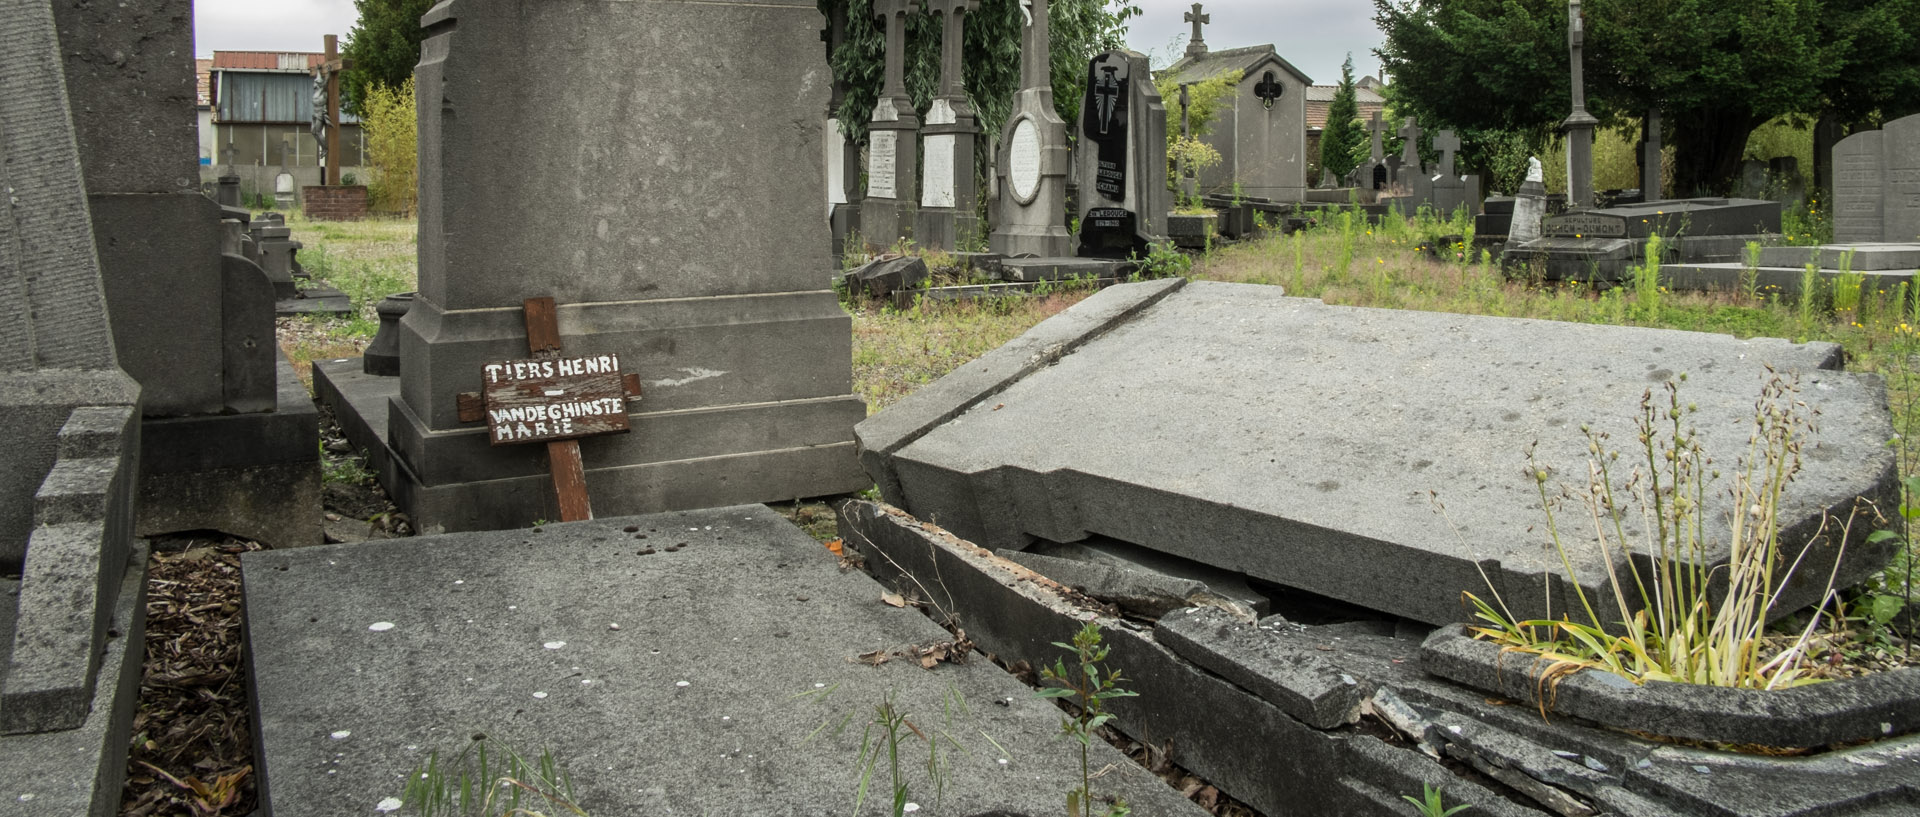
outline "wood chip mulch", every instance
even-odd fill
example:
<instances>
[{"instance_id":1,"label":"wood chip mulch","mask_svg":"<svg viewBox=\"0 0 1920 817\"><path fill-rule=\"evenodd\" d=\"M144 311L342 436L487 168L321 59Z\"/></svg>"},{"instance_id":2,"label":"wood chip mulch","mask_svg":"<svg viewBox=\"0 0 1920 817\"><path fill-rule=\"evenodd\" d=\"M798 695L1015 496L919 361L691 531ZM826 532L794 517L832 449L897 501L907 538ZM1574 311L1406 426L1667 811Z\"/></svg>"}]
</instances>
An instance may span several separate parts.
<instances>
[{"instance_id":1,"label":"wood chip mulch","mask_svg":"<svg viewBox=\"0 0 1920 817\"><path fill-rule=\"evenodd\" d=\"M144 673L120 815L124 817L240 817L251 813L255 805L253 742L243 655L242 606L239 553L261 549L256 543L230 538L168 538L156 539L149 567Z\"/></svg>"}]
</instances>

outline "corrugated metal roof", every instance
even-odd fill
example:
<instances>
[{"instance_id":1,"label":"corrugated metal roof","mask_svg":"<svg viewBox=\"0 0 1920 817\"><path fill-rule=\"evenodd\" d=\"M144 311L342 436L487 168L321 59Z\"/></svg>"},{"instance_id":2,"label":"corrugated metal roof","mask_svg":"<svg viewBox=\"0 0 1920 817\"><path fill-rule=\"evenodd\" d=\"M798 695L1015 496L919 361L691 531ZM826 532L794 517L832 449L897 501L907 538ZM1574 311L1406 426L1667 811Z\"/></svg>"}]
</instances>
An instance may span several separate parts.
<instances>
[{"instance_id":1,"label":"corrugated metal roof","mask_svg":"<svg viewBox=\"0 0 1920 817\"><path fill-rule=\"evenodd\" d=\"M307 73L325 63L325 54L315 52L265 52L243 51L214 51L212 68L257 71L281 71Z\"/></svg>"}]
</instances>

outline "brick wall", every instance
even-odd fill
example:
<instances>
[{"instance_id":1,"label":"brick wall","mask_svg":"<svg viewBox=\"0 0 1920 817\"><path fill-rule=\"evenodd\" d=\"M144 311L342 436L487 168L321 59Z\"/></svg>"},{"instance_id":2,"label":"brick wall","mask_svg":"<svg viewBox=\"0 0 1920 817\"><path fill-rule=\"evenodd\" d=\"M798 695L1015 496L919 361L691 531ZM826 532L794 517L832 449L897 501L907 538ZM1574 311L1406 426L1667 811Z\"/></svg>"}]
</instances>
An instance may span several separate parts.
<instances>
[{"instance_id":1,"label":"brick wall","mask_svg":"<svg viewBox=\"0 0 1920 817\"><path fill-rule=\"evenodd\" d=\"M323 221L355 221L363 219L367 212L367 187L356 185L352 186L307 186L302 188L305 214L309 219Z\"/></svg>"}]
</instances>

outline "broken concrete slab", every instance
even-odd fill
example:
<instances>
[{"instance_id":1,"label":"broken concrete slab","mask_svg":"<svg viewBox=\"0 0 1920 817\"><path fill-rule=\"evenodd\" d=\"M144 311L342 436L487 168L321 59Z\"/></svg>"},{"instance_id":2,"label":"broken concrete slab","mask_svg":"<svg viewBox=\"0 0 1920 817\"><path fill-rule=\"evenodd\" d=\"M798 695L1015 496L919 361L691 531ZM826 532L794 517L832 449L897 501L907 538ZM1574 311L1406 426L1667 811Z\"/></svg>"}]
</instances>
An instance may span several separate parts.
<instances>
[{"instance_id":1,"label":"broken concrete slab","mask_svg":"<svg viewBox=\"0 0 1920 817\"><path fill-rule=\"evenodd\" d=\"M1097 535L1070 543L1040 540L1033 543L1028 552L1108 565L1133 573L1145 573L1198 582L1213 596L1236 603L1258 617L1273 613L1271 600L1249 584L1245 575Z\"/></svg>"},{"instance_id":2,"label":"broken concrete slab","mask_svg":"<svg viewBox=\"0 0 1920 817\"><path fill-rule=\"evenodd\" d=\"M910 290L923 286L930 276L928 267L924 260L917 256L883 256L867 263L847 273L843 280L843 286L849 293L861 293L874 298L885 297L895 292Z\"/></svg>"},{"instance_id":3,"label":"broken concrete slab","mask_svg":"<svg viewBox=\"0 0 1920 817\"><path fill-rule=\"evenodd\" d=\"M1891 423L1880 379L1837 370L1839 347L1676 331L1332 306L1254 285L1175 281L1111 287L860 424L864 465L889 501L990 548L1024 549L1037 538L1070 543L1097 534L1431 624L1466 619L1459 594L1493 585L1518 616L1544 616L1543 578L1553 576L1555 597L1572 596L1560 559L1546 548L1536 486L1522 471L1530 443L1553 473L1580 474L1589 446L1581 427L1632 441L1642 395L1687 375L1679 394L1709 456L1744 450L1754 400L1773 369L1800 382L1800 398L1821 413L1820 432L1782 510L1783 531L1795 548L1808 544L1825 513L1849 514L1858 498L1885 500L1892 487ZM1589 534L1563 524L1578 582L1598 594L1608 572ZM1843 587L1885 564L1886 550L1850 542L1838 580ZM1829 568L1803 567L1780 612L1818 597ZM1839 549L1823 539L1807 556L1831 565Z\"/></svg>"},{"instance_id":4,"label":"broken concrete slab","mask_svg":"<svg viewBox=\"0 0 1920 817\"><path fill-rule=\"evenodd\" d=\"M1115 702L1119 729L1147 745L1172 744L1172 760L1267 814L1406 814L1397 794L1418 794L1423 783L1445 788L1448 804L1465 803L1485 814L1612 814L1651 817L1812 817L1835 814L1889 816L1920 810L1920 736L1905 736L1796 757L1750 755L1657 742L1569 717L1543 718L1532 708L1488 698L1487 692L1428 674L1419 647L1426 631L1393 621L1359 619L1339 625L1280 627L1272 619L1210 644L1215 660L1241 663L1243 673L1255 671L1274 647L1254 639L1299 640L1331 647L1321 653L1327 663L1375 690L1362 708L1360 725L1313 729L1253 692L1167 648L1159 633L1145 634L1111 619L1100 619L1113 649L1111 660L1141 695ZM868 557L867 567L900 587L942 587L940 614L959 618L979 645L1008 661L1044 659L1047 638L1099 613L1048 579L892 508L864 501L841 506L840 532ZM1469 766L1487 777L1459 772ZM1296 683L1277 673L1275 683Z\"/></svg>"},{"instance_id":5,"label":"broken concrete slab","mask_svg":"<svg viewBox=\"0 0 1920 817\"><path fill-rule=\"evenodd\" d=\"M1154 629L1155 637L1185 659L1216 673L1278 707L1289 716L1317 729L1332 729L1359 721L1362 707L1374 689L1325 659L1322 654L1332 648L1297 636L1296 626L1282 620L1267 620L1254 625L1217 609L1193 607L1162 617Z\"/></svg>"},{"instance_id":6,"label":"broken concrete slab","mask_svg":"<svg viewBox=\"0 0 1920 817\"><path fill-rule=\"evenodd\" d=\"M1082 593L1113 605L1129 613L1151 619L1194 604L1194 599L1208 593L1206 586L1200 582L1151 573L1035 553L1003 550L996 552L1002 557L1026 566Z\"/></svg>"},{"instance_id":7,"label":"broken concrete slab","mask_svg":"<svg viewBox=\"0 0 1920 817\"><path fill-rule=\"evenodd\" d=\"M550 748L594 814L823 814L851 808L858 785L861 734L876 705L889 698L923 729L942 730L969 749L942 754L950 774L937 807L923 773L925 754L904 762L915 801L938 814L1051 814L1079 775L1078 759L1058 734L1059 711L987 660L937 664L931 671L908 659L862 664L857 655L954 639L919 612L882 603L883 588L861 573L845 571L825 548L763 506L739 506L493 532L246 554L243 558L249 651L266 813L275 817L368 814L383 798L399 796L405 775L437 749L444 759L478 730L526 752ZM1096 764L1115 766L1093 785L1126 798L1138 814L1203 814L1153 776L1096 741ZM942 714L957 695L967 713Z\"/></svg>"}]
</instances>

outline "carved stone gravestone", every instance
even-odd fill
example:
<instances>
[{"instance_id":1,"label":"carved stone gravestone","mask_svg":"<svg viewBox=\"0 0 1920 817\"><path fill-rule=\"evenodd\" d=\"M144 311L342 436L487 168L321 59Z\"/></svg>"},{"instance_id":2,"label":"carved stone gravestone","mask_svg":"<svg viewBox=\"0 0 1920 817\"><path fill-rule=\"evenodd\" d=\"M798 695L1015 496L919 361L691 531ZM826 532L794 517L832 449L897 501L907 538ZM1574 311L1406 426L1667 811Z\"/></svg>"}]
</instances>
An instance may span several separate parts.
<instances>
[{"instance_id":1,"label":"carved stone gravestone","mask_svg":"<svg viewBox=\"0 0 1920 817\"><path fill-rule=\"evenodd\" d=\"M420 290L401 324L399 384L377 419L343 420L383 431L383 481L422 532L515 527L558 516L540 447L493 447L484 428L460 421L457 394L479 388L483 364L526 354L520 306L529 295L555 298L557 328L570 355L617 355L625 368L646 374L647 404L630 418L634 434L595 439L585 450L584 472L595 510L607 516L858 491L866 482L854 460L851 426L865 415L865 403L851 393L851 326L821 272L830 268L828 227L821 218L824 148L818 127L752 128L711 113L719 103L769 122L815 123L831 91L813 3L722 0L701 3L607 2L556 4L531 0L448 0L422 18L428 37L416 75L421 98L441 101L420 111ZM631 78L647 105L608 105L603 96L577 94L584 59L598 76ZM709 70L715 60L751 61L771 80L753 83ZM531 142L550 147L531 161L520 147ZM501 132L520 134L514 141L481 137ZM391 390L392 378L368 378ZM683 36L651 39L665 29Z\"/></svg>"},{"instance_id":2,"label":"carved stone gravestone","mask_svg":"<svg viewBox=\"0 0 1920 817\"><path fill-rule=\"evenodd\" d=\"M1049 258L1068 255L1071 240L1064 223L1066 208L1066 179L1071 161L1068 148L1066 126L1054 109L1049 66L1050 43L1048 0L1020 4L1024 19L1021 66L1021 90L1017 92L997 149L995 226L990 241L991 252L1011 257L1026 255Z\"/></svg>"},{"instance_id":3,"label":"carved stone gravestone","mask_svg":"<svg viewBox=\"0 0 1920 817\"><path fill-rule=\"evenodd\" d=\"M951 250L977 239L980 230L976 211L977 199L974 180L974 145L979 131L964 88L962 50L965 17L978 7L979 0L931 0L927 8L942 22L940 93L932 100L921 134L925 165L915 237L921 247Z\"/></svg>"},{"instance_id":4,"label":"carved stone gravestone","mask_svg":"<svg viewBox=\"0 0 1920 817\"><path fill-rule=\"evenodd\" d=\"M885 31L884 85L869 122L867 189L862 208L862 225L867 242L885 248L908 236L914 224L914 213L920 197L916 196L919 117L903 83L907 19L916 10L914 0L879 0L873 5L874 14L882 20Z\"/></svg>"},{"instance_id":5,"label":"carved stone gravestone","mask_svg":"<svg viewBox=\"0 0 1920 817\"><path fill-rule=\"evenodd\" d=\"M1146 247L1165 235L1165 220L1171 208L1171 197L1166 188L1165 110L1153 83L1146 56L1130 51L1109 51L1096 56L1089 62L1086 90L1079 119L1077 169L1083 186L1080 205L1080 256L1122 258L1132 255L1146 256Z\"/></svg>"},{"instance_id":6,"label":"carved stone gravestone","mask_svg":"<svg viewBox=\"0 0 1920 817\"><path fill-rule=\"evenodd\" d=\"M1880 130L1857 133L1840 140L1833 149L1834 179L1834 239L1836 243L1909 242L1920 240L1920 113L1888 122Z\"/></svg>"}]
</instances>

